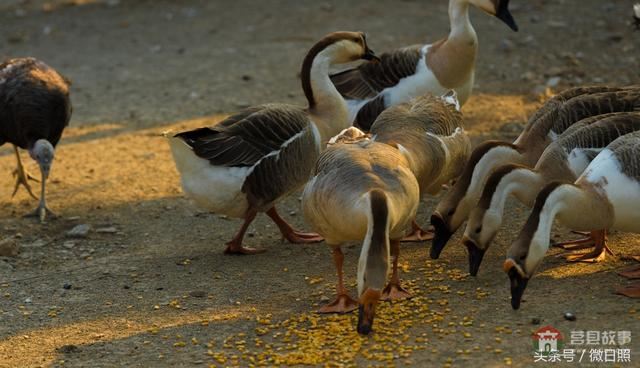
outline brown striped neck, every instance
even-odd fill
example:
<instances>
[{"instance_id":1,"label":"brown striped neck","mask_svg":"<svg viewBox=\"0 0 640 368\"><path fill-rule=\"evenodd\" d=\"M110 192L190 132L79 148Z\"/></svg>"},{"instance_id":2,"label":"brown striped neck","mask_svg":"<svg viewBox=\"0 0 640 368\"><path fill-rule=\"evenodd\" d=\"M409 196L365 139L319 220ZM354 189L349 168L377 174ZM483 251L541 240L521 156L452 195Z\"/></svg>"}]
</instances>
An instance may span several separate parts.
<instances>
[{"instance_id":1,"label":"brown striped neck","mask_svg":"<svg viewBox=\"0 0 640 368\"><path fill-rule=\"evenodd\" d=\"M531 169L523 165L517 164L509 164L501 166L497 169L491 174L484 187L483 192L478 203L479 208L488 209L491 207L492 200L499 186L506 176L512 173L517 170L521 170L532 171Z\"/></svg>"}]
</instances>

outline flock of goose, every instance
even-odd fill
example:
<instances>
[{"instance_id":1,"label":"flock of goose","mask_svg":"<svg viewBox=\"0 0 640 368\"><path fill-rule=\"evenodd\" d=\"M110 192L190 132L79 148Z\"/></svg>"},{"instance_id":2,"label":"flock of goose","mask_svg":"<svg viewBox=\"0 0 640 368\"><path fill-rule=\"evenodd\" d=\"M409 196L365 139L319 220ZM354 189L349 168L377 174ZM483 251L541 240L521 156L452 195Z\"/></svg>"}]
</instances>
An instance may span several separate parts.
<instances>
[{"instance_id":1,"label":"flock of goose","mask_svg":"<svg viewBox=\"0 0 640 368\"><path fill-rule=\"evenodd\" d=\"M515 142L487 141L472 150L460 109L472 92L478 38L469 20L468 9L473 5L518 30L508 8L509 0L449 0L450 34L434 44L409 46L376 57L362 32L333 32L312 46L302 63L300 76L307 107L271 103L247 108L210 127L167 135L184 192L199 205L213 212L245 220L235 236L226 245L225 254L256 254L265 250L243 246L244 233L260 211L268 215L288 241L295 243L325 242L331 247L338 276L335 301L320 308L320 313L345 313L359 308L358 333L369 334L379 300L407 298L410 294L401 286L397 269L401 241L433 239L431 257L437 259L451 236L467 221L462 243L468 250L470 273L476 276L484 255L500 227L507 198L512 194L533 210L508 252L503 268L511 280L512 307L518 309L523 292L550 245L551 226L555 217L570 229L588 231L589 238L557 245L570 249L595 248L587 253L567 256L570 261L601 261L608 251L605 231L613 229L640 233L640 87L587 86L569 89L548 100L531 118ZM17 147L27 149L40 166L42 191L36 214L41 220L54 215L45 204L45 185L59 139L70 118L69 81L41 61L25 57L0 64L0 144L13 143L17 160L15 193L22 184L35 199ZM282 198L304 186L301 204L305 219L316 233L298 231L279 216L275 206ZM357 299L352 299L344 285L342 243L363 241L357 269ZM414 219L421 198L451 187L432 213L432 230L423 230ZM640 285L618 290L625 295L640 298ZM634 20L640 28L640 5L634 6ZM622 274L631 278L640 277L640 270Z\"/></svg>"}]
</instances>

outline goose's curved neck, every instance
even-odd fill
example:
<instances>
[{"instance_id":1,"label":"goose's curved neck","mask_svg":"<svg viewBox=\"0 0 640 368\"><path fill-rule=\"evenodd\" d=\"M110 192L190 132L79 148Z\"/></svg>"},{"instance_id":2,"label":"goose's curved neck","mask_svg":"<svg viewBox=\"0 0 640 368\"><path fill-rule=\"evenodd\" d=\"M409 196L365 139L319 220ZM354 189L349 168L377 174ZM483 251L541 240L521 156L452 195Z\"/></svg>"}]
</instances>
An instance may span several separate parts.
<instances>
[{"instance_id":1,"label":"goose's curved neck","mask_svg":"<svg viewBox=\"0 0 640 368\"><path fill-rule=\"evenodd\" d=\"M448 11L450 22L450 29L449 40L462 39L469 39L476 40L477 38L475 31L470 21L469 14L469 5L468 0L450 0Z\"/></svg>"},{"instance_id":2,"label":"goose's curved neck","mask_svg":"<svg viewBox=\"0 0 640 368\"><path fill-rule=\"evenodd\" d=\"M543 176L539 171L526 168L519 168L506 175L501 182L496 192L499 201L498 203L501 213L504 209L507 197L512 194L527 206L532 206L536 196L542 188L545 182Z\"/></svg>"},{"instance_id":3,"label":"goose's curved neck","mask_svg":"<svg viewBox=\"0 0 640 368\"><path fill-rule=\"evenodd\" d=\"M308 102L308 110L322 137L323 143L332 137L350 126L349 121L348 111L346 103L331 81L329 75L330 67L333 62L330 49L325 49L314 54L310 52L305 59L303 65L301 75L302 86Z\"/></svg>"}]
</instances>

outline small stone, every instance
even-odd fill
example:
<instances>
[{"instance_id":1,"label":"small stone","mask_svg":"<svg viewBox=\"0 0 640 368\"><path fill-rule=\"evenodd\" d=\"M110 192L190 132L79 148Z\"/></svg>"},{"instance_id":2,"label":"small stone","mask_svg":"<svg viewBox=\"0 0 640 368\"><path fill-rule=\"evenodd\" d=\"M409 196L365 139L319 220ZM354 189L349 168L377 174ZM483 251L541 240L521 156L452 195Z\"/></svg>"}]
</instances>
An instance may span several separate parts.
<instances>
[{"instance_id":1,"label":"small stone","mask_svg":"<svg viewBox=\"0 0 640 368\"><path fill-rule=\"evenodd\" d=\"M564 318L569 321L576 321L577 318L576 317L573 313L569 312L565 312L567 313L564 313Z\"/></svg>"},{"instance_id":2,"label":"small stone","mask_svg":"<svg viewBox=\"0 0 640 368\"><path fill-rule=\"evenodd\" d=\"M64 282L63 287L66 290L70 290L72 287L73 286L69 283L65 283Z\"/></svg>"},{"instance_id":3,"label":"small stone","mask_svg":"<svg viewBox=\"0 0 640 368\"><path fill-rule=\"evenodd\" d=\"M241 77L243 81L251 81L252 79L253 78L249 75L245 75L247 74L243 75L241 76L243 77Z\"/></svg>"},{"instance_id":4,"label":"small stone","mask_svg":"<svg viewBox=\"0 0 640 368\"><path fill-rule=\"evenodd\" d=\"M89 232L91 229L91 225L87 224L79 224L81 225L77 225L67 232L66 235L67 237L76 238L85 238L88 236Z\"/></svg>"},{"instance_id":5,"label":"small stone","mask_svg":"<svg viewBox=\"0 0 640 368\"><path fill-rule=\"evenodd\" d=\"M328 296L324 295L323 294L320 298L321 303L322 302L326 302L325 303L330 301L330 298Z\"/></svg>"},{"instance_id":6,"label":"small stone","mask_svg":"<svg viewBox=\"0 0 640 368\"><path fill-rule=\"evenodd\" d=\"M541 319L536 317L533 317L531 320L531 324L535 325L539 325L541 323Z\"/></svg>"},{"instance_id":7,"label":"small stone","mask_svg":"<svg viewBox=\"0 0 640 368\"><path fill-rule=\"evenodd\" d=\"M118 232L118 229L112 226L108 227L105 227L96 229L96 232L99 233L114 234Z\"/></svg>"},{"instance_id":8,"label":"small stone","mask_svg":"<svg viewBox=\"0 0 640 368\"><path fill-rule=\"evenodd\" d=\"M297 214L297 212L295 211L290 211L289 214L291 216L296 216Z\"/></svg>"},{"instance_id":9,"label":"small stone","mask_svg":"<svg viewBox=\"0 0 640 368\"><path fill-rule=\"evenodd\" d=\"M19 246L15 239L11 238L8 238L1 241L0 242L0 256L9 257L14 257L18 255L19 251Z\"/></svg>"},{"instance_id":10,"label":"small stone","mask_svg":"<svg viewBox=\"0 0 640 368\"><path fill-rule=\"evenodd\" d=\"M191 291L189 294L191 297L200 298L206 297L207 292L200 290L193 290L195 291Z\"/></svg>"},{"instance_id":11,"label":"small stone","mask_svg":"<svg viewBox=\"0 0 640 368\"><path fill-rule=\"evenodd\" d=\"M63 243L63 247L69 249L70 249L74 248L76 244L75 241L66 241Z\"/></svg>"}]
</instances>

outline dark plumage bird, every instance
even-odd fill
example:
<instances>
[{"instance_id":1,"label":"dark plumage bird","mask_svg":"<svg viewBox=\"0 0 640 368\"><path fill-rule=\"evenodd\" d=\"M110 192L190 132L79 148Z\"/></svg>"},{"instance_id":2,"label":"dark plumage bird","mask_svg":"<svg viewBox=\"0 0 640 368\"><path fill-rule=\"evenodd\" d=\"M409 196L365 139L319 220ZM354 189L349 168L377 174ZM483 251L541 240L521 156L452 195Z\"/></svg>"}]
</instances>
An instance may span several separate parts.
<instances>
[{"instance_id":1,"label":"dark plumage bird","mask_svg":"<svg viewBox=\"0 0 640 368\"><path fill-rule=\"evenodd\" d=\"M31 215L39 217L40 221L44 221L47 212L53 215L46 205L45 192L45 187L55 153L55 147L60 140L63 130L68 124L71 116L72 110L69 94L70 81L44 63L34 58L16 58L0 64L0 145L7 143L13 144L17 160L17 167L13 175L17 177L13 195L17 192L20 185L24 186L35 199L28 181L31 177L25 170L20 158L18 147L28 150L31 157L38 163L41 173L41 193L39 206Z\"/></svg>"}]
</instances>

